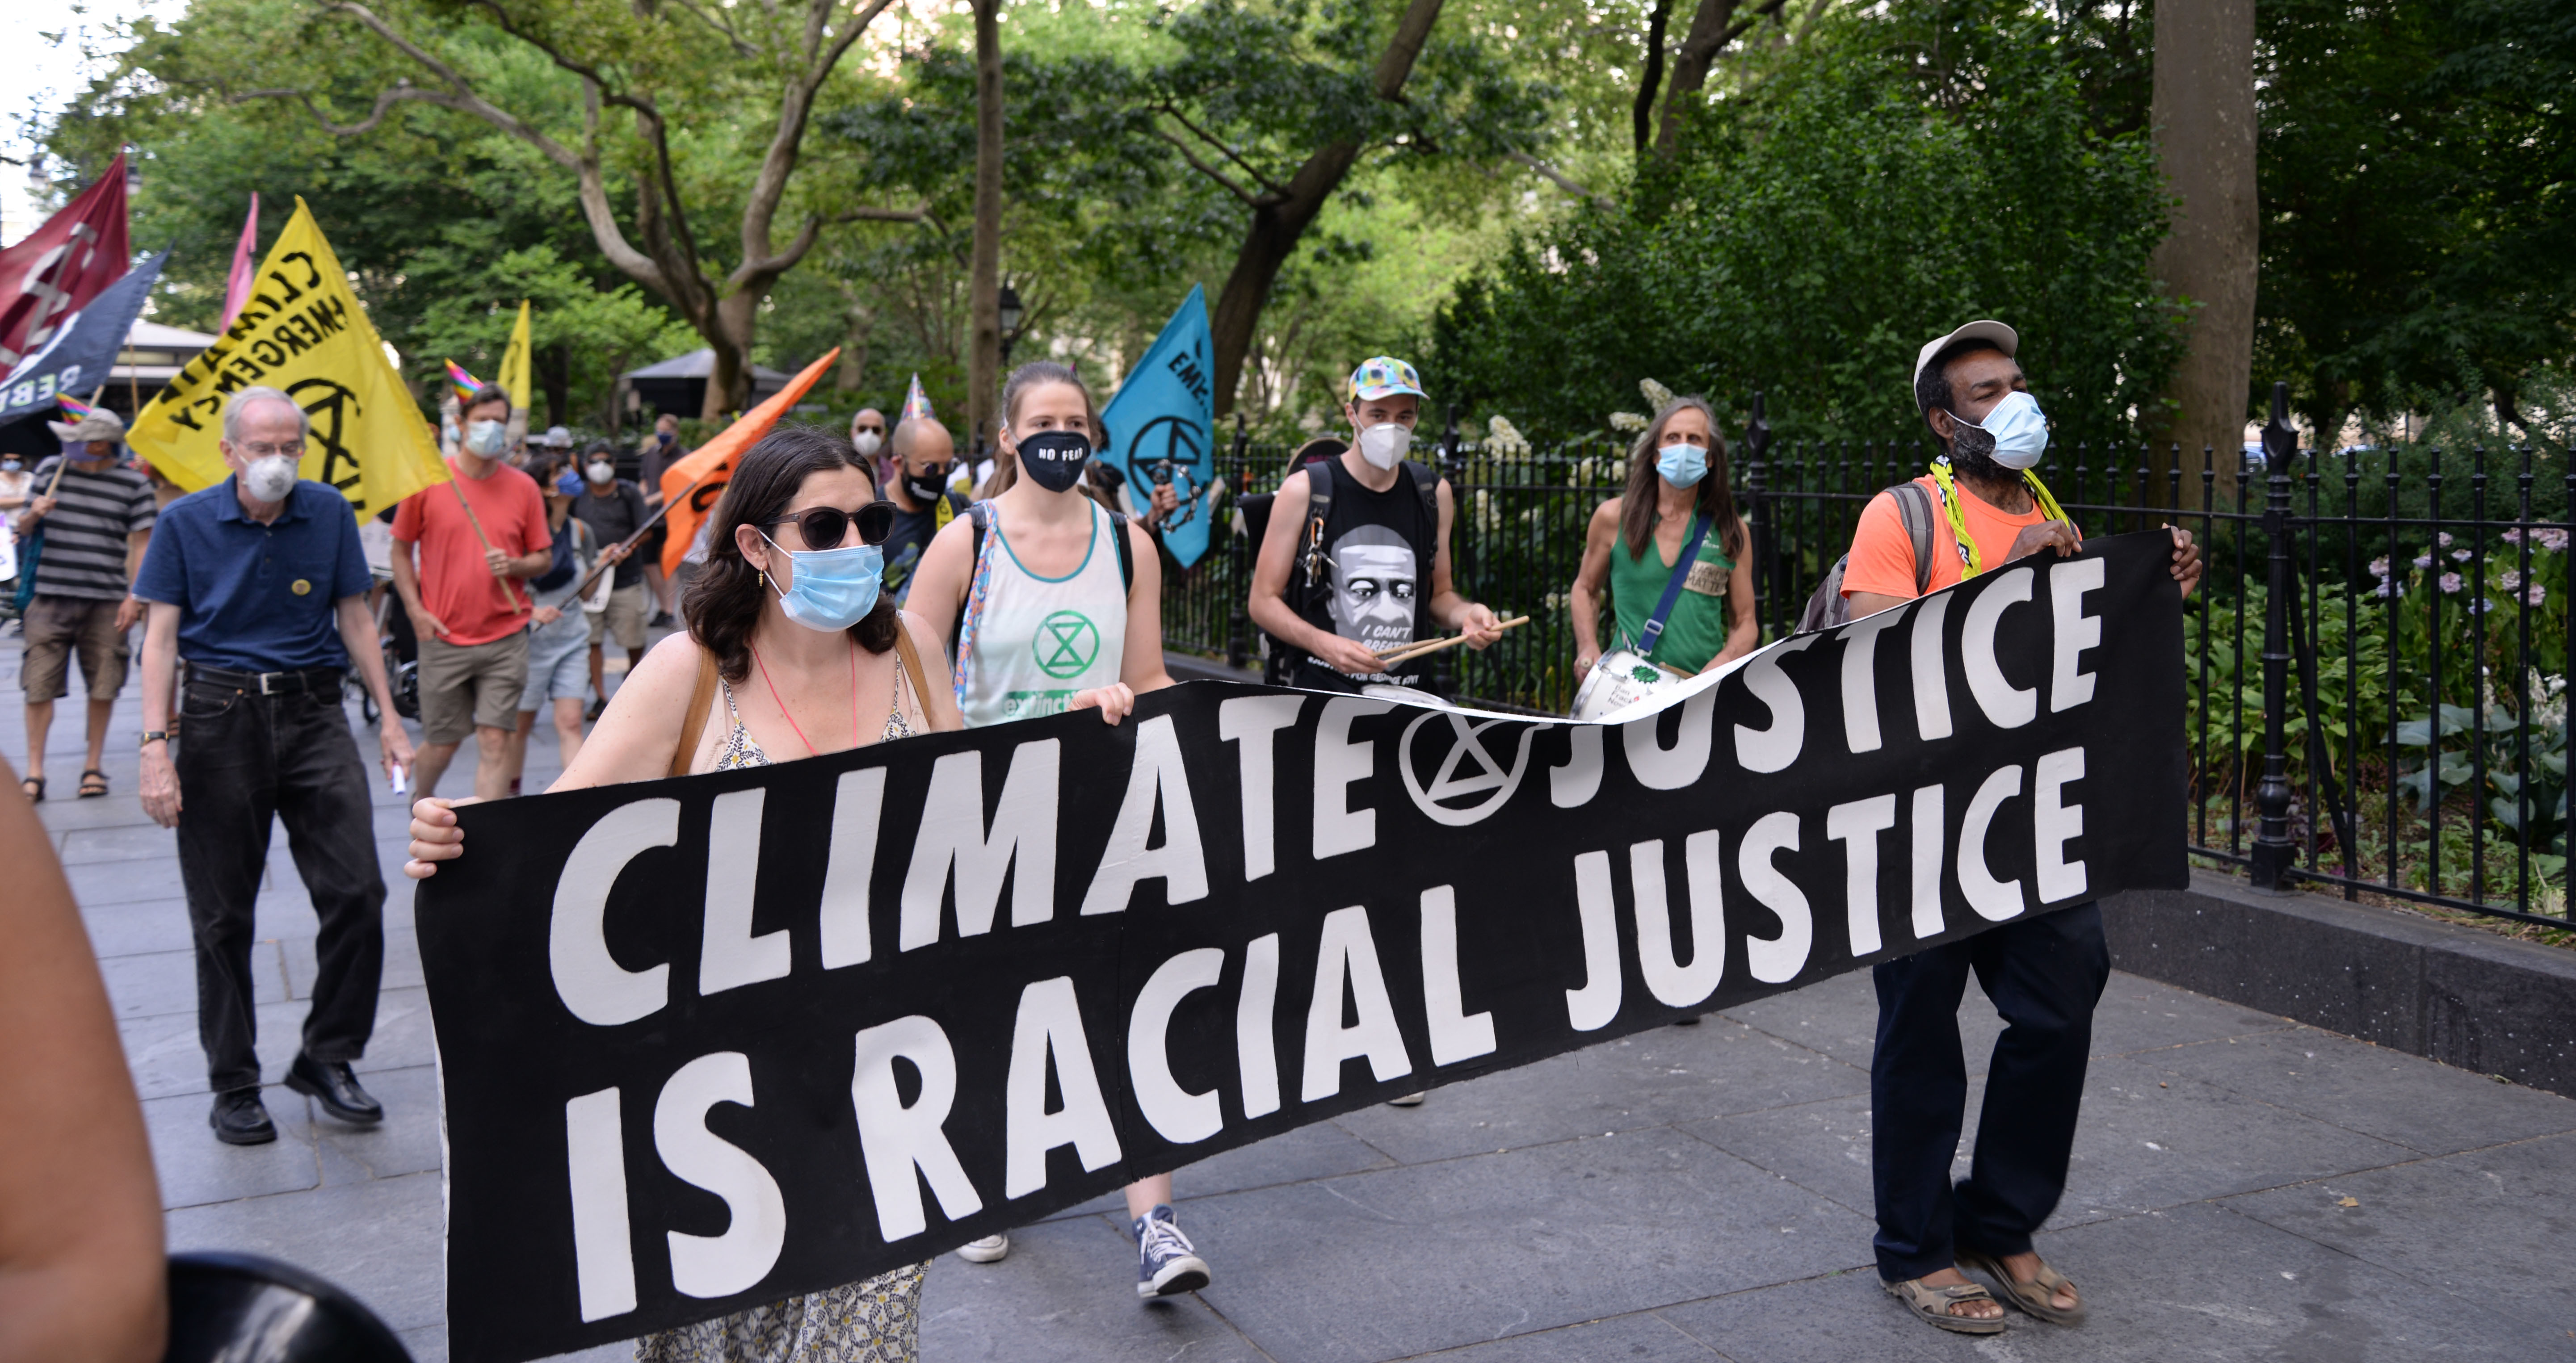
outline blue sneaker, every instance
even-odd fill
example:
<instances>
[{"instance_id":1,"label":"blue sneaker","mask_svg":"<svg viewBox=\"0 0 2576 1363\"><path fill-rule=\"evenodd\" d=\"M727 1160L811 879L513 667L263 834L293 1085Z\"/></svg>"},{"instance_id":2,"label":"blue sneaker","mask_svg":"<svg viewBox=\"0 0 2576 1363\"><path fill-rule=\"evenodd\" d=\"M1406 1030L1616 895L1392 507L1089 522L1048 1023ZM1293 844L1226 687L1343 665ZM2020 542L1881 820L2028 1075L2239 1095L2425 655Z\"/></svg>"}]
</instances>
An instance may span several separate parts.
<instances>
[{"instance_id":1,"label":"blue sneaker","mask_svg":"<svg viewBox=\"0 0 2576 1363\"><path fill-rule=\"evenodd\" d=\"M1171 1206L1158 1204L1131 1225L1139 1244L1139 1277L1136 1290L1140 1299L1176 1295L1201 1290L1212 1280L1208 1264L1194 1252L1192 1244L1177 1227Z\"/></svg>"}]
</instances>

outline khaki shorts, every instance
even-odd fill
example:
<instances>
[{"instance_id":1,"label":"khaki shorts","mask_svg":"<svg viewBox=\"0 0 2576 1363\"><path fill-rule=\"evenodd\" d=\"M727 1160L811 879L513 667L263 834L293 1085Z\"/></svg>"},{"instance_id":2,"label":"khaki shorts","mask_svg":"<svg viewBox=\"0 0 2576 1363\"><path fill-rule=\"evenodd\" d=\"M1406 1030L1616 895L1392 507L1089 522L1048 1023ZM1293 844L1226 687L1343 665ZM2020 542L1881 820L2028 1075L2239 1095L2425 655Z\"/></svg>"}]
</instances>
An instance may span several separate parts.
<instances>
[{"instance_id":1,"label":"khaki shorts","mask_svg":"<svg viewBox=\"0 0 2576 1363\"><path fill-rule=\"evenodd\" d=\"M71 655L76 651L90 701L114 701L124 684L130 651L125 633L116 628L115 619L120 601L40 595L32 598L22 620L23 639L22 684L28 702L49 702L66 695Z\"/></svg>"},{"instance_id":2,"label":"khaki shorts","mask_svg":"<svg viewBox=\"0 0 2576 1363\"><path fill-rule=\"evenodd\" d=\"M647 623L644 583L639 582L626 587L612 589L604 612L589 615L591 647L599 647L612 633L621 649L634 656L645 648Z\"/></svg>"},{"instance_id":3,"label":"khaki shorts","mask_svg":"<svg viewBox=\"0 0 2576 1363\"><path fill-rule=\"evenodd\" d=\"M520 697L527 680L530 636L521 631L486 643L460 646L429 638L419 640L418 682L423 743L439 744L463 743L477 727L516 730Z\"/></svg>"}]
</instances>

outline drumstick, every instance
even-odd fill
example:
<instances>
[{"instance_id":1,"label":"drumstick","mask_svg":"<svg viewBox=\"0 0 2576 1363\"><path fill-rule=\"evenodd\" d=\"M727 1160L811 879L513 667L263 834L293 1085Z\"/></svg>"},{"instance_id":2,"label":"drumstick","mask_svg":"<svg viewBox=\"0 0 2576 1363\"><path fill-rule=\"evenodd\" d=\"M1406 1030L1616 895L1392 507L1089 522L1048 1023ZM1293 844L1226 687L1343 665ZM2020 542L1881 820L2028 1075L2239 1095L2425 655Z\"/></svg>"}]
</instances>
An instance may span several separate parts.
<instances>
[{"instance_id":1,"label":"drumstick","mask_svg":"<svg viewBox=\"0 0 2576 1363\"><path fill-rule=\"evenodd\" d=\"M478 539L488 553L498 552L481 525L470 502L451 476L451 489L465 512ZM528 607L510 587L507 578L496 571L494 577L514 613L527 613Z\"/></svg>"},{"instance_id":2,"label":"drumstick","mask_svg":"<svg viewBox=\"0 0 2576 1363\"><path fill-rule=\"evenodd\" d=\"M1424 648L1432 644L1445 642L1441 639L1416 640L1375 650L1374 654L1381 658L1391 658ZM1530 617L1521 616L1497 625L1499 629L1508 629L1526 622ZM1455 642L1453 637L1446 642Z\"/></svg>"},{"instance_id":3,"label":"drumstick","mask_svg":"<svg viewBox=\"0 0 2576 1363\"><path fill-rule=\"evenodd\" d=\"M668 498L639 528L613 547L630 549L660 521L677 499ZM615 566L603 561L580 582L573 594L575 598L586 597L600 574ZM682 499L712 475L711 471L688 484L679 495Z\"/></svg>"},{"instance_id":4,"label":"drumstick","mask_svg":"<svg viewBox=\"0 0 2576 1363\"><path fill-rule=\"evenodd\" d=\"M1455 646L1466 641L1464 633L1418 644L1383 657L1380 662L1387 665L1411 661ZM1503 632L1528 622L1530 617L1524 615L1500 623L1496 629Z\"/></svg>"}]
</instances>

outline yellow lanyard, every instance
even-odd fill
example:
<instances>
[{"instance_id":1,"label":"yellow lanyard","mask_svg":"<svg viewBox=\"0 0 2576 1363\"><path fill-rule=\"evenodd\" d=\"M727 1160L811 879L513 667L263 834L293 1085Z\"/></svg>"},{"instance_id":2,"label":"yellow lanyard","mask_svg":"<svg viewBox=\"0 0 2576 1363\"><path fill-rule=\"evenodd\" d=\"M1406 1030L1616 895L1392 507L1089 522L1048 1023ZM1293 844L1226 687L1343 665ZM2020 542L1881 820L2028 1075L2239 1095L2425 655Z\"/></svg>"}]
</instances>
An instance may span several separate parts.
<instances>
[{"instance_id":1,"label":"yellow lanyard","mask_svg":"<svg viewBox=\"0 0 2576 1363\"><path fill-rule=\"evenodd\" d=\"M1963 562L1962 579L1978 575L1983 569L1980 552L1967 530L1950 462L1945 455L1934 460L1930 469ZM2026 469L2021 475L2046 519L2072 522L2035 472Z\"/></svg>"}]
</instances>

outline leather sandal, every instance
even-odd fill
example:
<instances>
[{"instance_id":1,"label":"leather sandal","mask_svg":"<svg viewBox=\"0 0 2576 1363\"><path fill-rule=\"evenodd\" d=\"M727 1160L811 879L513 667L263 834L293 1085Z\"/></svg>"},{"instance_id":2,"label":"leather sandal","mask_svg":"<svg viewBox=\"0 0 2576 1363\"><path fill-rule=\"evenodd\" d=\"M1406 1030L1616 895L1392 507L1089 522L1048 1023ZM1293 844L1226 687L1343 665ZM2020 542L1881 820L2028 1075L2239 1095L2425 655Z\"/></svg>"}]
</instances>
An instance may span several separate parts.
<instances>
[{"instance_id":1,"label":"leather sandal","mask_svg":"<svg viewBox=\"0 0 2576 1363\"><path fill-rule=\"evenodd\" d=\"M1980 1271L1995 1281L2011 1304L2034 1318L2053 1324L2072 1326L2082 1324L2087 1314L2082 1298L2071 1310L2054 1307L2053 1300L2059 1288L2074 1289L2074 1284L2044 1261L2039 1264L2034 1279L2026 1283L2014 1280L1999 1257L1963 1246L1956 1249L1955 1256L1960 1267Z\"/></svg>"},{"instance_id":2,"label":"leather sandal","mask_svg":"<svg viewBox=\"0 0 2576 1363\"><path fill-rule=\"evenodd\" d=\"M110 792L108 780L104 772L97 769L87 769L82 772L77 794L79 798L91 798L107 796Z\"/></svg>"},{"instance_id":3,"label":"leather sandal","mask_svg":"<svg viewBox=\"0 0 2576 1363\"><path fill-rule=\"evenodd\" d=\"M1984 1335L2001 1333L2007 1326L2001 1313L1989 1319L1951 1314L1950 1308L1957 1303L1994 1300L1984 1287L1973 1283L1951 1286L1931 1286L1919 1278L1893 1282L1882 1280L1882 1287L1919 1318L1941 1329L1966 1334Z\"/></svg>"},{"instance_id":4,"label":"leather sandal","mask_svg":"<svg viewBox=\"0 0 2576 1363\"><path fill-rule=\"evenodd\" d=\"M45 800L46 778L41 775L23 777L21 784L23 794L31 803Z\"/></svg>"}]
</instances>

